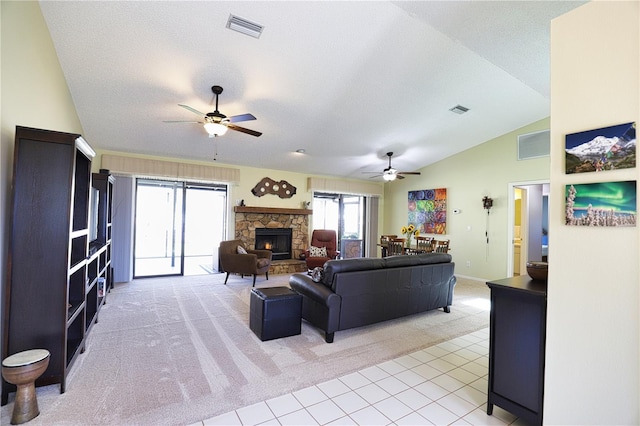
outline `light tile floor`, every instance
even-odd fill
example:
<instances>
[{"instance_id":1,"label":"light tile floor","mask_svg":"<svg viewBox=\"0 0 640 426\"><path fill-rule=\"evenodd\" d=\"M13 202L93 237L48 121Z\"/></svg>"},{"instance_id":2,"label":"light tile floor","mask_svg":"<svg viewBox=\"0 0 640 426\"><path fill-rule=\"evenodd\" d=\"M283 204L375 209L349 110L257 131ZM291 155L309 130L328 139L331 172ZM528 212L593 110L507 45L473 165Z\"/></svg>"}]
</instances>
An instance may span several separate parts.
<instances>
[{"instance_id":1,"label":"light tile floor","mask_svg":"<svg viewBox=\"0 0 640 426\"><path fill-rule=\"evenodd\" d=\"M513 415L495 406L491 417L486 415L489 335L490 329L486 328L374 366L288 394L261 402L197 423L199 425L443 425L525 425Z\"/></svg>"}]
</instances>

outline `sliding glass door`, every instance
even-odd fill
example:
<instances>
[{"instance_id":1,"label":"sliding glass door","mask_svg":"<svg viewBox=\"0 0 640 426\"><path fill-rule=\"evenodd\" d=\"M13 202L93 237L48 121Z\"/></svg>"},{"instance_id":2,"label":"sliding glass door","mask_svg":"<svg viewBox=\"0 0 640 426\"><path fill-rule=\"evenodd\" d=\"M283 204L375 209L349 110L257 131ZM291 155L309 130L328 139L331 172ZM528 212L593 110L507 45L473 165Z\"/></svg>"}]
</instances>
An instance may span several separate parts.
<instances>
[{"instance_id":1,"label":"sliding glass door","mask_svg":"<svg viewBox=\"0 0 640 426\"><path fill-rule=\"evenodd\" d=\"M213 273L217 268L217 248L224 235L225 227L226 186L219 185L192 184L187 182L137 179L136 194L134 254L134 278L143 277L173 275L191 275Z\"/></svg>"},{"instance_id":2,"label":"sliding glass door","mask_svg":"<svg viewBox=\"0 0 640 426\"><path fill-rule=\"evenodd\" d=\"M197 275L205 273L213 273L218 271L218 253L219 245L225 234L227 193L226 186L218 186L194 184L187 184L185 198L186 204L184 226L184 250L185 256L184 275Z\"/></svg>"},{"instance_id":3,"label":"sliding glass door","mask_svg":"<svg viewBox=\"0 0 640 426\"><path fill-rule=\"evenodd\" d=\"M366 200L364 196L340 194L320 193L314 193L313 216L313 229L331 229L336 231L338 236L338 247L340 247L341 257L346 258L360 257L364 256L365 230L365 224Z\"/></svg>"}]
</instances>

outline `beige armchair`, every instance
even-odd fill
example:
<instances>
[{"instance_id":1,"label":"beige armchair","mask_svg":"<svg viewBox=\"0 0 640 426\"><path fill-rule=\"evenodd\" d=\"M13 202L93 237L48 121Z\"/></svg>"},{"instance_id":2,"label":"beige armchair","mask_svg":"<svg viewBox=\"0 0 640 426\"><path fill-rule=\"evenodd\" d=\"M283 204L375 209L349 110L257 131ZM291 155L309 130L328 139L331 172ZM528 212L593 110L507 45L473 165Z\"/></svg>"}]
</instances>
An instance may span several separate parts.
<instances>
[{"instance_id":1,"label":"beige armchair","mask_svg":"<svg viewBox=\"0 0 640 426\"><path fill-rule=\"evenodd\" d=\"M268 281L268 272L271 264L272 254L271 250L258 250L246 249L241 240L221 241L219 249L220 264L223 271L227 273L224 284L226 285L230 273L236 273L244 277L244 275L253 275L253 285L255 288L256 276L265 272ZM247 254L238 254L238 246L247 252Z\"/></svg>"}]
</instances>

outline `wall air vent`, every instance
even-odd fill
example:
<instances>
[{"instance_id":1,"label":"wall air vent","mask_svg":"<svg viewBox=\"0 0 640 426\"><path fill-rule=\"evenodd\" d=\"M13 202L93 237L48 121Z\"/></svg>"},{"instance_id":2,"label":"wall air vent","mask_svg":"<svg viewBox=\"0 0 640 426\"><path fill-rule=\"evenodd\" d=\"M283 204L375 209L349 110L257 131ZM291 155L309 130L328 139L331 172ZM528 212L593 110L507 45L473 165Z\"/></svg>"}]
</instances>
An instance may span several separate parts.
<instances>
[{"instance_id":1,"label":"wall air vent","mask_svg":"<svg viewBox=\"0 0 640 426\"><path fill-rule=\"evenodd\" d=\"M517 143L518 145L518 160L523 160L549 156L550 154L550 131L548 130L541 131L520 135L519 134Z\"/></svg>"},{"instance_id":2,"label":"wall air vent","mask_svg":"<svg viewBox=\"0 0 640 426\"><path fill-rule=\"evenodd\" d=\"M230 14L226 27L226 28L257 38L259 38L264 28L264 26L257 24L240 17Z\"/></svg>"},{"instance_id":3,"label":"wall air vent","mask_svg":"<svg viewBox=\"0 0 640 426\"><path fill-rule=\"evenodd\" d=\"M469 111L469 108L467 108L461 105L456 105L455 107L448 109L451 111L457 114L463 114Z\"/></svg>"}]
</instances>

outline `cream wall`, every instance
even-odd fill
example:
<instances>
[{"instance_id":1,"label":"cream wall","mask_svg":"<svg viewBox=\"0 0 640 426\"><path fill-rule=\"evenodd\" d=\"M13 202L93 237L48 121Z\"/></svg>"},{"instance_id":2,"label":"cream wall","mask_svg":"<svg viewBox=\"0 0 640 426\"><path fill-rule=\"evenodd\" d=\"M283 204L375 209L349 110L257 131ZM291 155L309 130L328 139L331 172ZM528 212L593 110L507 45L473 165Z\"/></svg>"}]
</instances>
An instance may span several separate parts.
<instances>
[{"instance_id":1,"label":"cream wall","mask_svg":"<svg viewBox=\"0 0 640 426\"><path fill-rule=\"evenodd\" d=\"M302 208L303 202L312 202L313 196L307 185L307 177L319 177L329 180L333 179L321 176L277 170L232 165L215 162L204 162L190 161L182 159L152 156L110 151L97 150L96 159L92 166L94 172L98 172L102 155L109 154L120 156L178 162L194 164L203 164L211 166L235 168L239 170L240 182L229 184L228 198L229 202L227 214L227 235L232 239L235 233L235 219L233 208L238 200L244 200L246 206L257 207ZM285 181L296 188L296 193L290 198L282 198L273 194L267 194L260 197L254 196L251 191L265 176L278 182ZM295 161L296 154L291 153L291 161ZM380 220L378 227L380 233L382 220ZM382 218L382 210L378 215ZM346 181L342 178L341 182Z\"/></svg>"},{"instance_id":2,"label":"cream wall","mask_svg":"<svg viewBox=\"0 0 640 426\"><path fill-rule=\"evenodd\" d=\"M83 132L46 25L37 2L23 2L1 1L0 5L1 21L1 91L0 180L0 234L2 238L0 247L0 287L4 289L8 240L9 218L8 210L10 205L13 152L16 125L26 126L77 133Z\"/></svg>"},{"instance_id":3,"label":"cream wall","mask_svg":"<svg viewBox=\"0 0 640 426\"><path fill-rule=\"evenodd\" d=\"M507 277L508 251L511 245L508 223L509 183L516 182L545 180L549 178L549 157L517 161L517 135L549 129L549 119L543 119L419 170L421 176L411 176L385 184L385 219L383 228L384 234L400 234L400 228L407 224L407 211L408 191L424 189L447 188L447 235L428 235L450 240L451 254L456 265L456 274L488 280ZM482 202L484 195L493 198L494 202L488 218L489 244L486 243L487 215ZM460 214L453 215L453 209L461 210ZM471 267L466 267L466 261L471 261Z\"/></svg>"},{"instance_id":4,"label":"cream wall","mask_svg":"<svg viewBox=\"0 0 640 426\"><path fill-rule=\"evenodd\" d=\"M92 165L93 172L97 172L101 167L101 161L102 155L107 154L124 157L139 158L181 163L194 164L236 169L240 171L240 182L230 184L229 200L233 206L237 200L244 199L246 206L253 206L291 208L301 208L303 201L312 201L312 194L307 189L307 174L303 174L283 171L239 166L209 161L197 161L175 158L136 154L96 149L96 159ZM265 176L277 181L285 180L296 188L296 193L290 198L281 198L276 195L268 194L258 197L254 196L251 191Z\"/></svg>"},{"instance_id":5,"label":"cream wall","mask_svg":"<svg viewBox=\"0 0 640 426\"><path fill-rule=\"evenodd\" d=\"M551 262L549 272L544 422L550 424L639 425L640 421L639 383L640 379L640 336L639 253L640 227L615 229L570 227L564 225L564 190L566 184L639 179L640 168L574 175L564 174L564 134L640 120L640 33L640 3L635 1L621 2L606 2L594 1L551 21L551 121L550 258L562 263Z\"/></svg>"}]
</instances>

